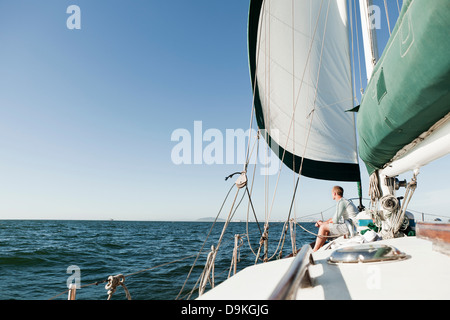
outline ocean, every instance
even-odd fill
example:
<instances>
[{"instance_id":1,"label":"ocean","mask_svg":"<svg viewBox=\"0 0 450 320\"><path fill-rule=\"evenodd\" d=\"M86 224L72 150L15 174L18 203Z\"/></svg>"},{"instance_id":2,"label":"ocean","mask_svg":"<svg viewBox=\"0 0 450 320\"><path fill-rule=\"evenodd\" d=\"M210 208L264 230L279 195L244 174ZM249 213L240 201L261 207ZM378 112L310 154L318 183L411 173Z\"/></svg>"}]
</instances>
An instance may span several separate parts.
<instances>
[{"instance_id":1,"label":"ocean","mask_svg":"<svg viewBox=\"0 0 450 320\"><path fill-rule=\"evenodd\" d=\"M35 220L0 220L0 300L67 300L67 283L78 282L80 286L76 294L76 300L106 300L108 296L105 287L108 276L121 274L125 276L125 283L132 300L156 300L195 299L198 295L198 291L193 289L203 270L207 256L212 245L216 246L225 223L219 221L213 226L213 222L107 221ZM234 243L234 234L247 234L245 222L231 222L227 228L216 259L215 270L215 284L219 283L228 277ZM254 264L255 256L249 246L248 241L245 237L239 252L238 271L249 265ZM278 245L283 228L283 223L271 223L269 230L269 256L272 256ZM249 240L253 250L257 252L260 235L257 223L249 223ZM297 227L296 232L296 242L298 248L315 240L314 236ZM110 300L125 300L126 296L123 287L118 287ZM291 253L291 245L290 234L288 230L283 252L283 257ZM314 232L318 231L312 223L302 223L303 227ZM264 224L260 223L261 231ZM199 253L203 245L203 251Z\"/></svg>"}]
</instances>

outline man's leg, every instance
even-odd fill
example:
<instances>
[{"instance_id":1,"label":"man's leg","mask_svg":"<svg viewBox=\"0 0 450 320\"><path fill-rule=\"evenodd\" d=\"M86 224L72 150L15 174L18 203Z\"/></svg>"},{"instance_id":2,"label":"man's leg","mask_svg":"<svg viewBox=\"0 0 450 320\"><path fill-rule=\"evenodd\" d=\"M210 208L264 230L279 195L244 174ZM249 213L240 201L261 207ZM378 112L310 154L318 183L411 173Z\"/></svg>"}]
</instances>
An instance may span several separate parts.
<instances>
[{"instance_id":1,"label":"man's leg","mask_svg":"<svg viewBox=\"0 0 450 320\"><path fill-rule=\"evenodd\" d=\"M328 223L325 222L321 224L319 228L318 237L317 237L313 251L315 252L316 251L324 245L326 241L326 238L322 236L326 236L329 234L329 230Z\"/></svg>"}]
</instances>

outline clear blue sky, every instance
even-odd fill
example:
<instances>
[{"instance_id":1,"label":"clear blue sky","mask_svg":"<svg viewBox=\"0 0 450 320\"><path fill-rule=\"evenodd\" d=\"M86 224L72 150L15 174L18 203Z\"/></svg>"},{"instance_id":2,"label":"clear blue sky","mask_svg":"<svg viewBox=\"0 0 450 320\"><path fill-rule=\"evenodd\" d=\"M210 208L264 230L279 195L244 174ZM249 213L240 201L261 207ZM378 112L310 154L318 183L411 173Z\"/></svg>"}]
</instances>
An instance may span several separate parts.
<instances>
[{"instance_id":1,"label":"clear blue sky","mask_svg":"<svg viewBox=\"0 0 450 320\"><path fill-rule=\"evenodd\" d=\"M229 174L242 169L242 164L176 165L171 160L171 149L178 143L171 141L171 134L180 127L193 133L194 121L202 121L203 131L213 127L223 132L227 129L248 129L252 100L247 59L247 26L248 0L103 1L79 0L4 0L0 5L0 218L73 219L184 220L216 215L231 182L223 179ZM449 189L443 184L434 184L433 179L448 179L447 157L424 169L419 177L419 188L409 207L421 211L449 216ZM296 208L298 216L319 212L333 206L329 190L336 183L302 178ZM294 181L293 174L284 169L272 217L283 220L288 212ZM74 4L81 8L81 30L68 30L66 8ZM260 185L254 199L257 209L264 214L264 178L259 177ZM355 184L343 184L349 197L357 196ZM367 173L363 170L364 195L367 194ZM274 183L276 175L269 178Z\"/></svg>"}]
</instances>

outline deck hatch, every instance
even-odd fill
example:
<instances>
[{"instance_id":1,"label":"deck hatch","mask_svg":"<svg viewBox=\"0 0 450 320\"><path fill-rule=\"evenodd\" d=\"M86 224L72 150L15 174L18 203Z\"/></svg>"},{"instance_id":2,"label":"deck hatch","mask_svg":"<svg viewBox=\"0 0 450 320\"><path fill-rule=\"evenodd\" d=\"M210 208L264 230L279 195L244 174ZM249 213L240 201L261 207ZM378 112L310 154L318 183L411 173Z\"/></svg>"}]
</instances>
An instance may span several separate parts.
<instances>
[{"instance_id":1,"label":"deck hatch","mask_svg":"<svg viewBox=\"0 0 450 320\"><path fill-rule=\"evenodd\" d=\"M334 251L329 258L328 262L333 264L340 263L364 263L377 262L397 260L402 260L407 258L407 255L396 248L392 246L383 244L366 244L362 245L354 246L349 247L341 248Z\"/></svg>"}]
</instances>

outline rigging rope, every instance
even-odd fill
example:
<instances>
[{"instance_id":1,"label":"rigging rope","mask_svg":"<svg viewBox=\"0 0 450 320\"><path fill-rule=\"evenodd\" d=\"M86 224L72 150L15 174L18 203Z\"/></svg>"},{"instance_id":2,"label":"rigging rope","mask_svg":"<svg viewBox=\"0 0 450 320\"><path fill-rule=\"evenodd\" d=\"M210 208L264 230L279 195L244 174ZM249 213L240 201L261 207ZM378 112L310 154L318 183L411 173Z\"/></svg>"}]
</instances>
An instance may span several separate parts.
<instances>
[{"instance_id":1,"label":"rigging rope","mask_svg":"<svg viewBox=\"0 0 450 320\"><path fill-rule=\"evenodd\" d=\"M360 54L359 34L358 29L357 8L356 10L357 5L356 5L355 1L353 7L354 9L354 13L356 36L356 44L358 51L357 49L358 61L359 78L360 82L360 93L363 94L364 92L362 81L361 59ZM352 22L352 19L349 20ZM353 35L353 30L352 33Z\"/></svg>"},{"instance_id":2,"label":"rigging rope","mask_svg":"<svg viewBox=\"0 0 450 320\"><path fill-rule=\"evenodd\" d=\"M319 234L312 232L303 227L302 225L297 222L295 223L301 228L308 233L309 233L315 236L322 238L336 238L342 236L348 235L348 233L337 234L332 236L319 235Z\"/></svg>"},{"instance_id":3,"label":"rigging rope","mask_svg":"<svg viewBox=\"0 0 450 320\"><path fill-rule=\"evenodd\" d=\"M388 8L386 0L384 0L385 11L387 20L388 27L389 33L390 36L391 34L391 30L390 23L389 19Z\"/></svg>"},{"instance_id":4,"label":"rigging rope","mask_svg":"<svg viewBox=\"0 0 450 320\"><path fill-rule=\"evenodd\" d=\"M127 288L124 283L125 281L125 276L121 274L114 276L109 276L108 278L108 282L105 286L106 291L107 289L108 299L106 300L110 300L113 294L116 290L119 285L123 287L125 291L127 299L131 301L131 296Z\"/></svg>"},{"instance_id":5,"label":"rigging rope","mask_svg":"<svg viewBox=\"0 0 450 320\"><path fill-rule=\"evenodd\" d=\"M379 185L377 172L373 172L375 173L372 173L369 179L369 194L371 201L371 206L374 206L377 201L381 196L381 192L379 188Z\"/></svg>"},{"instance_id":6,"label":"rigging rope","mask_svg":"<svg viewBox=\"0 0 450 320\"><path fill-rule=\"evenodd\" d=\"M194 262L180 291L176 298L177 301L185 286L191 274L200 255L214 227L221 212L230 193L235 186L235 184L232 184L229 190L224 199L217 215L211 227L207 236L200 249Z\"/></svg>"},{"instance_id":7,"label":"rigging rope","mask_svg":"<svg viewBox=\"0 0 450 320\"><path fill-rule=\"evenodd\" d=\"M240 189L238 188L234 199L228 216L226 220L220 237L217 245L215 249L214 249L216 253L218 251L223 239L223 237L228 226L233 217L240 205L243 199L244 199L245 193L242 196L240 200L236 206L236 208L234 208L238 194ZM205 270L207 267L208 269L211 264L214 264L214 259L215 261L216 254L212 255L211 254L210 262L208 262L205 266ZM193 293L197 284L196 284L192 289L189 295L189 299ZM187 281L187 278L185 282L185 283L180 291L179 295L177 296L177 300L178 298L185 285ZM200 278L197 282L198 284L199 280L202 286L205 282L200 281L201 280ZM196 264L194 263L188 276L188 278L194 266ZM220 213L220 211L218 215L216 218L216 221Z\"/></svg>"},{"instance_id":8,"label":"rigging rope","mask_svg":"<svg viewBox=\"0 0 450 320\"><path fill-rule=\"evenodd\" d=\"M237 263L240 259L240 249L243 245L244 244L242 238L242 236L238 234L236 234L235 237L235 244L234 246L232 258L228 275L228 279L230 277L231 273L232 269L233 270L233 274L236 274L236 269Z\"/></svg>"},{"instance_id":9,"label":"rigging rope","mask_svg":"<svg viewBox=\"0 0 450 320\"><path fill-rule=\"evenodd\" d=\"M214 262L217 252L217 251L214 246L211 246L211 250L207 257L207 258L204 270L200 276L199 295L200 296L203 294L207 284L207 281L211 283L212 288L214 288Z\"/></svg>"},{"instance_id":10,"label":"rigging rope","mask_svg":"<svg viewBox=\"0 0 450 320\"><path fill-rule=\"evenodd\" d=\"M410 183L408 183L404 198L404 200L401 208L400 209L400 213L393 222L394 222L394 233L396 233L400 230L404 230L409 225L409 221L410 220L405 217L407 207L417 187L417 178L418 170L416 170L412 179Z\"/></svg>"}]
</instances>

